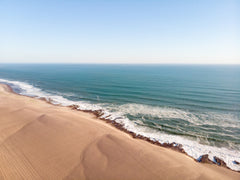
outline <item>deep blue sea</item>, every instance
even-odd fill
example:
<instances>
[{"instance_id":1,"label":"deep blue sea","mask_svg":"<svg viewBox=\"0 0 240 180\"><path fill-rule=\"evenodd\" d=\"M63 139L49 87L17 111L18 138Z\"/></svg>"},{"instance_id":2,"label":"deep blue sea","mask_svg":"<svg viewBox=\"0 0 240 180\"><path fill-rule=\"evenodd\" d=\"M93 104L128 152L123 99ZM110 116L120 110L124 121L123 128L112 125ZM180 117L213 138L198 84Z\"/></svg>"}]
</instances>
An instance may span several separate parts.
<instances>
[{"instance_id":1,"label":"deep blue sea","mask_svg":"<svg viewBox=\"0 0 240 180\"><path fill-rule=\"evenodd\" d=\"M212 160L214 155L223 159L229 167L236 170L240 170L240 166L233 163L234 159L240 162L240 65L113 65L81 64L0 64L0 82L9 84L17 93L31 96L52 98L54 104L61 104L65 106L73 104L77 104L82 111L86 109L91 110L102 109L106 113L102 116L123 124L125 128L138 134L141 134L159 142L174 142L182 144L185 151L191 156L197 159L204 154L208 154Z\"/></svg>"}]
</instances>

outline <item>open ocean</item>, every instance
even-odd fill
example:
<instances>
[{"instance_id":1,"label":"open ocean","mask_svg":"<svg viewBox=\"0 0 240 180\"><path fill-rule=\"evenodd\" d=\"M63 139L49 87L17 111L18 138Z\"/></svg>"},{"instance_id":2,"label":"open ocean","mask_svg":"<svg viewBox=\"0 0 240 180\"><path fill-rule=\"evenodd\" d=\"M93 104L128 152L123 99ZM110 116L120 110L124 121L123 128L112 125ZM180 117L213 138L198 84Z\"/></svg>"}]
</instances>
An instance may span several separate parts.
<instances>
[{"instance_id":1,"label":"open ocean","mask_svg":"<svg viewBox=\"0 0 240 180\"><path fill-rule=\"evenodd\" d=\"M175 142L183 145L183 149L191 156L197 159L204 154L209 154L211 161L215 155L224 160L231 169L240 170L240 165L234 164L234 160L240 162L240 65L105 65L71 64L0 64L0 82L8 84L18 93L31 96L51 98L54 104L61 104L65 106L75 104L79 105L80 109L85 110L95 110L102 109L106 113L101 117L107 117L124 125L124 127L130 131L143 135L157 141L170 143Z\"/></svg>"}]
</instances>

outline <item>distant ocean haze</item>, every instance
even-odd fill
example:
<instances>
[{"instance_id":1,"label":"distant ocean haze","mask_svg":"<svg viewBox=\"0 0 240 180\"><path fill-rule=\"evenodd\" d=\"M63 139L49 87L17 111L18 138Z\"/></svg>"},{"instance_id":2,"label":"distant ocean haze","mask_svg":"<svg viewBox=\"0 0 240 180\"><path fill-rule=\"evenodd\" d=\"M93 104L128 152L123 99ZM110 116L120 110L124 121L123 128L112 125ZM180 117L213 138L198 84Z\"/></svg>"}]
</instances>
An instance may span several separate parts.
<instances>
[{"instance_id":1,"label":"distant ocean haze","mask_svg":"<svg viewBox=\"0 0 240 180\"><path fill-rule=\"evenodd\" d=\"M240 65L115 65L61 64L0 64L0 82L9 84L17 93L26 95L51 98L55 104L61 104L65 106L73 104L78 104L80 109L86 109L90 110L101 109L105 112L104 116L123 124L125 128L138 134L141 134L159 142L174 142L182 144L186 152L196 159L203 154L209 154L210 158L216 156L224 159L228 166L236 170L240 170L240 166L233 163L233 160L240 161Z\"/></svg>"}]
</instances>

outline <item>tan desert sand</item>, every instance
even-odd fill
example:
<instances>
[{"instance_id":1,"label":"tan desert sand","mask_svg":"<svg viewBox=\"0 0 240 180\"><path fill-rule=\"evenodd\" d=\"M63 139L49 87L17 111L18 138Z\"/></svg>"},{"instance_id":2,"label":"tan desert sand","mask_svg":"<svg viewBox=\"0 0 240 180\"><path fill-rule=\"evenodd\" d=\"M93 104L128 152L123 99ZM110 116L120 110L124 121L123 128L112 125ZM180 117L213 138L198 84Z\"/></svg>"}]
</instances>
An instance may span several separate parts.
<instances>
[{"instance_id":1,"label":"tan desert sand","mask_svg":"<svg viewBox=\"0 0 240 180\"><path fill-rule=\"evenodd\" d=\"M223 179L240 179L240 173L232 171L228 169L214 165L198 163L186 155L172 150L154 145L143 140L133 138L128 134L121 131L103 121L97 119L93 114L72 110L70 108L52 105L44 101L11 93L7 85L0 85L0 179L13 180L18 179L30 180L45 179L43 180L76 179L92 179L99 180L118 179L139 180L144 179L148 180L155 179Z\"/></svg>"}]
</instances>

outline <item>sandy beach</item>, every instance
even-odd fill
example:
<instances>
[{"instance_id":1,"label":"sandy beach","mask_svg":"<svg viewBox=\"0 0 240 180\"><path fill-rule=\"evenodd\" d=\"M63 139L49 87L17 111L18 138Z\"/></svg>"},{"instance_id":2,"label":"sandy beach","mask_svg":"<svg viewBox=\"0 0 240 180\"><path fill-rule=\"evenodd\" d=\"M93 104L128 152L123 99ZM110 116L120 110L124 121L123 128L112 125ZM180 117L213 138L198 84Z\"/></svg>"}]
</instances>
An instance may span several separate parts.
<instances>
[{"instance_id":1,"label":"sandy beach","mask_svg":"<svg viewBox=\"0 0 240 180\"><path fill-rule=\"evenodd\" d=\"M219 167L215 165L198 163L186 155L173 150L157 146L143 140L133 138L129 135L98 119L92 114L73 110L67 107L55 106L44 101L12 93L7 85L0 85L0 179L35 179L96 179L100 180L115 179L193 179L240 179L240 173L232 171L223 167Z\"/></svg>"}]
</instances>

